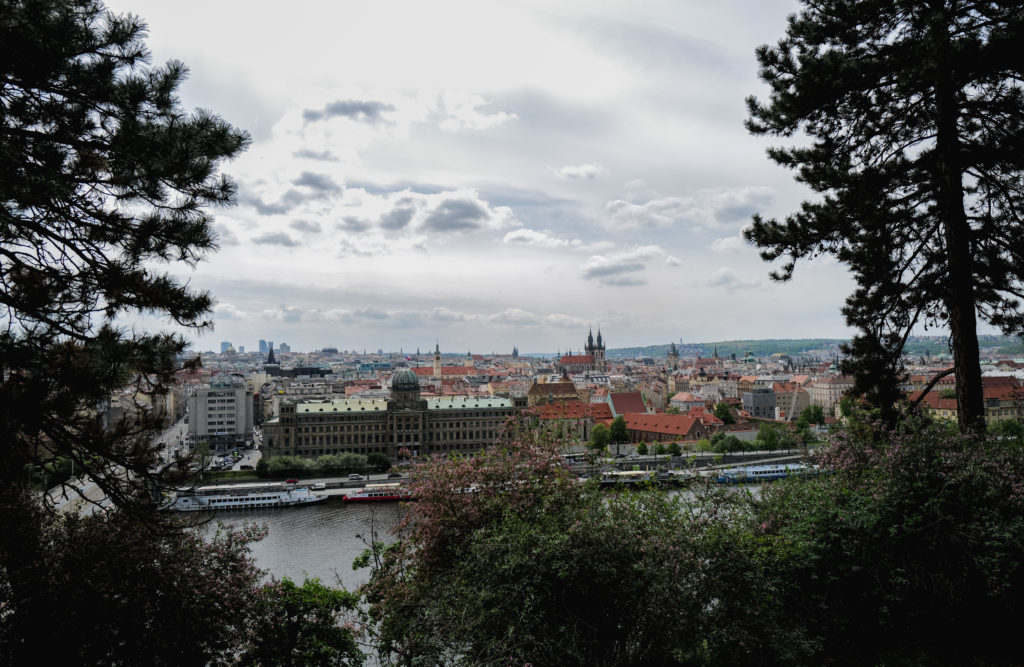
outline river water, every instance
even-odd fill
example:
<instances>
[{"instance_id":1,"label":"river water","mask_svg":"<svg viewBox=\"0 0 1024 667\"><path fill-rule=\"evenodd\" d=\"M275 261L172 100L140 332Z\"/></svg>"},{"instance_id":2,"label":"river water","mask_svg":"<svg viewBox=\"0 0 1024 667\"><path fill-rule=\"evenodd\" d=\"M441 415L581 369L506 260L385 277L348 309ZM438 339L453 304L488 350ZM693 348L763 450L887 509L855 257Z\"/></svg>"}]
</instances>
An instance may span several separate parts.
<instances>
[{"instance_id":1,"label":"river water","mask_svg":"<svg viewBox=\"0 0 1024 667\"><path fill-rule=\"evenodd\" d=\"M352 562L367 546L371 531L376 531L378 541L393 542L390 531L398 522L405 510L401 503L346 503L334 497L314 506L239 512L220 513L215 519L227 525L239 525L246 522L264 524L268 529L267 537L250 546L256 565L278 578L286 576L300 584L306 577L317 577L325 584L344 587L351 590L367 581L370 569L352 570Z\"/></svg>"}]
</instances>

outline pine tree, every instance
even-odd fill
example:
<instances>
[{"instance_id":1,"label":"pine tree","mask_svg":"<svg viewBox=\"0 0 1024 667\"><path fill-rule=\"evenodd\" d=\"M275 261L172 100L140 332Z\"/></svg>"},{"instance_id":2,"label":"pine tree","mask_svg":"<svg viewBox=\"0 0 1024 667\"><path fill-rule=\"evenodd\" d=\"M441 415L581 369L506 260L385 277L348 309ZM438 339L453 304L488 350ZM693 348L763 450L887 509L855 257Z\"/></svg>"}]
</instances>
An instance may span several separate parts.
<instances>
[{"instance_id":1,"label":"pine tree","mask_svg":"<svg viewBox=\"0 0 1024 667\"><path fill-rule=\"evenodd\" d=\"M126 506L139 496L131 483L144 480L153 456L147 437L157 425L156 418L145 415L105 424L105 409L112 392L130 386L157 399L165 392L185 340L175 334L134 332L118 326L118 319L146 312L195 329L207 326L212 296L192 289L165 269L173 263L195 264L217 247L207 206L232 204L236 186L218 171L222 162L238 155L249 143L248 135L207 111L183 112L175 92L188 72L179 61L153 67L143 41L146 26L135 16L112 16L98 0L0 0L0 395L0 485L24 482L26 467L60 456L72 457L78 471L88 473L114 501Z\"/></svg>"},{"instance_id":2,"label":"pine tree","mask_svg":"<svg viewBox=\"0 0 1024 667\"><path fill-rule=\"evenodd\" d=\"M786 34L778 44L757 49L761 77L772 89L766 103L749 97L747 127L753 134L786 137L806 135L811 141L768 150L772 160L791 169L819 196L782 221L756 217L744 236L761 248L765 261L784 260L771 277L788 281L798 260L830 253L849 266L858 284L842 309L848 323L861 331L849 347L858 388L877 404L890 407L899 395L902 349L914 327L948 327L954 356L961 429L975 429L983 425L984 412L977 335L978 317L1014 335L1024 330L1020 299L1024 297L1024 235L1021 228L1024 158L1024 98L1020 85L1024 67L1020 46L1024 37L1024 11L1019 3L940 0L917 2L826 0L806 3L800 13L790 17Z\"/></svg>"}]
</instances>

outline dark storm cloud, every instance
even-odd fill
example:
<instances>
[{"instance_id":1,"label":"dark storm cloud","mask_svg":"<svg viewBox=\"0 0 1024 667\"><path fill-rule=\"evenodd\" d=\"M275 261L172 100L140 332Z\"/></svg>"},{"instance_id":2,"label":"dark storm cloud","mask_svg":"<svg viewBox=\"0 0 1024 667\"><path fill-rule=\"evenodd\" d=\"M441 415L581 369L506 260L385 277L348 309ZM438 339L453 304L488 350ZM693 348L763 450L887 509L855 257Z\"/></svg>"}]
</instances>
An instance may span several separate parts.
<instances>
[{"instance_id":1,"label":"dark storm cloud","mask_svg":"<svg viewBox=\"0 0 1024 667\"><path fill-rule=\"evenodd\" d=\"M323 193L339 192L343 189L328 176L306 171L301 173L299 177L292 181L294 185L307 187L315 191Z\"/></svg>"},{"instance_id":2,"label":"dark storm cloud","mask_svg":"<svg viewBox=\"0 0 1024 667\"><path fill-rule=\"evenodd\" d=\"M481 205L473 201L452 199L443 201L428 215L423 224L424 228L435 231L461 231L477 229L481 228L488 218L488 213Z\"/></svg>"},{"instance_id":3,"label":"dark storm cloud","mask_svg":"<svg viewBox=\"0 0 1024 667\"><path fill-rule=\"evenodd\" d=\"M278 245L288 247L296 247L302 244L287 234L283 232L268 232L254 238L252 242L262 245Z\"/></svg>"},{"instance_id":4,"label":"dark storm cloud","mask_svg":"<svg viewBox=\"0 0 1024 667\"><path fill-rule=\"evenodd\" d=\"M289 223L289 227L301 232L319 233L323 230L319 222L298 219Z\"/></svg>"},{"instance_id":5,"label":"dark storm cloud","mask_svg":"<svg viewBox=\"0 0 1024 667\"><path fill-rule=\"evenodd\" d=\"M303 114L304 121L313 122L338 117L345 117L355 121L375 124L384 120L382 113L395 110L393 105L375 101L339 100L328 104L321 110L304 109Z\"/></svg>"},{"instance_id":6,"label":"dark storm cloud","mask_svg":"<svg viewBox=\"0 0 1024 667\"><path fill-rule=\"evenodd\" d=\"M335 228L340 230L354 232L361 232L365 231L371 227L371 223L355 216L345 216L342 221L335 224Z\"/></svg>"},{"instance_id":7,"label":"dark storm cloud","mask_svg":"<svg viewBox=\"0 0 1024 667\"><path fill-rule=\"evenodd\" d=\"M379 222L379 226L384 229L391 230L398 230L406 227L412 219L415 212L415 208L407 205L397 207L382 215Z\"/></svg>"},{"instance_id":8,"label":"dark storm cloud","mask_svg":"<svg viewBox=\"0 0 1024 667\"><path fill-rule=\"evenodd\" d=\"M613 276L618 276L619 274L640 271L645 268L645 264L641 262L629 261L613 262L595 265L585 267L582 273L582 277L588 279L598 279L606 283Z\"/></svg>"},{"instance_id":9,"label":"dark storm cloud","mask_svg":"<svg viewBox=\"0 0 1024 667\"><path fill-rule=\"evenodd\" d=\"M322 161L336 162L340 160L330 151L321 151L319 152L307 149L301 149L292 153L293 157Z\"/></svg>"},{"instance_id":10,"label":"dark storm cloud","mask_svg":"<svg viewBox=\"0 0 1024 667\"><path fill-rule=\"evenodd\" d=\"M277 202L267 203L259 196L246 187L239 193L238 204L252 206L260 215L281 215L287 213L306 201L322 198L322 194L306 194L294 189L287 190Z\"/></svg>"}]
</instances>

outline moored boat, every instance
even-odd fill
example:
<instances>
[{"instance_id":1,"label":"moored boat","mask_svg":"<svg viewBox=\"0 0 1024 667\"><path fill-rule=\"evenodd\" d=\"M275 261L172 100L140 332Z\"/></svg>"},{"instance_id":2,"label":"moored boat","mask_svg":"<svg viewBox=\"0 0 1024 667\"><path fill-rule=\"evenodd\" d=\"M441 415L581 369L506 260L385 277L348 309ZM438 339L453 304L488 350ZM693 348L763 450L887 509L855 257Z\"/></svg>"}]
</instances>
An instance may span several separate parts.
<instances>
[{"instance_id":1,"label":"moored boat","mask_svg":"<svg viewBox=\"0 0 1024 667\"><path fill-rule=\"evenodd\" d=\"M281 489L248 490L240 492L224 492L201 494L179 494L167 508L173 511L205 511L273 508L312 504L326 500L326 496L312 494L308 488Z\"/></svg>"},{"instance_id":2,"label":"moored boat","mask_svg":"<svg viewBox=\"0 0 1024 667\"><path fill-rule=\"evenodd\" d=\"M723 484L759 483L781 479L791 476L803 476L817 473L816 467L800 463L793 464L776 464L730 468L719 471L716 481Z\"/></svg>"},{"instance_id":3,"label":"moored boat","mask_svg":"<svg viewBox=\"0 0 1024 667\"><path fill-rule=\"evenodd\" d=\"M368 484L354 493L344 496L343 499L348 502L383 502L404 501L411 500L412 497L408 489L399 483L382 483L378 484Z\"/></svg>"}]
</instances>

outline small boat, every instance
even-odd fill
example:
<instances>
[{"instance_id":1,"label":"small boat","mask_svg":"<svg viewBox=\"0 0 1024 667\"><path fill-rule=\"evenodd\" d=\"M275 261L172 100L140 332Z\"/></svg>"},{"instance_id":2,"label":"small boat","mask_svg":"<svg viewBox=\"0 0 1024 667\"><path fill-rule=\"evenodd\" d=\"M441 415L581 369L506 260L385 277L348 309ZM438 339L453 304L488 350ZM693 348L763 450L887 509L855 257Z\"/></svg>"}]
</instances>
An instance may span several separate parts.
<instances>
[{"instance_id":1,"label":"small boat","mask_svg":"<svg viewBox=\"0 0 1024 667\"><path fill-rule=\"evenodd\" d=\"M368 484L358 491L349 495L343 496L344 501L349 502L380 502L407 501L413 499L408 489L404 487L399 483L380 483L378 484Z\"/></svg>"},{"instance_id":2,"label":"small boat","mask_svg":"<svg viewBox=\"0 0 1024 667\"><path fill-rule=\"evenodd\" d=\"M724 484L759 483L776 480L792 476L803 476L817 473L817 469L807 464L797 463L795 464L778 464L729 468L720 471L715 481Z\"/></svg>"},{"instance_id":3,"label":"small boat","mask_svg":"<svg viewBox=\"0 0 1024 667\"><path fill-rule=\"evenodd\" d=\"M226 492L203 494L180 494L166 507L173 511L205 511L273 508L312 504L325 501L327 496L313 495L308 488L302 487L282 490L272 489L243 491L238 493Z\"/></svg>"}]
</instances>

